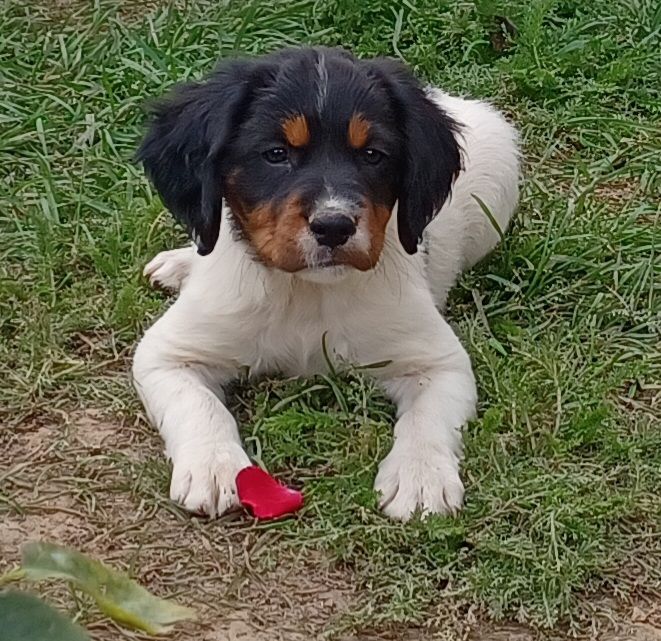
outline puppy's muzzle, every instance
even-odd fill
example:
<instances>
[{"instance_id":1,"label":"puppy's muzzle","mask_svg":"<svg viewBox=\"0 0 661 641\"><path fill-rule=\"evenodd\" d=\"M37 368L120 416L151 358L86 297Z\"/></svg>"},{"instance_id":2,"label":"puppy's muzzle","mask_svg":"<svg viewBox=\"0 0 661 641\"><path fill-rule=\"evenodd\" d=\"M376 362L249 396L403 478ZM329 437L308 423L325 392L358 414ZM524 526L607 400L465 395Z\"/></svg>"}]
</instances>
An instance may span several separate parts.
<instances>
[{"instance_id":1,"label":"puppy's muzzle","mask_svg":"<svg viewBox=\"0 0 661 641\"><path fill-rule=\"evenodd\" d=\"M345 215L334 213L324 214L322 213L315 216L309 225L310 229L318 243L318 244L332 249L344 245L356 231L356 224L351 218Z\"/></svg>"}]
</instances>

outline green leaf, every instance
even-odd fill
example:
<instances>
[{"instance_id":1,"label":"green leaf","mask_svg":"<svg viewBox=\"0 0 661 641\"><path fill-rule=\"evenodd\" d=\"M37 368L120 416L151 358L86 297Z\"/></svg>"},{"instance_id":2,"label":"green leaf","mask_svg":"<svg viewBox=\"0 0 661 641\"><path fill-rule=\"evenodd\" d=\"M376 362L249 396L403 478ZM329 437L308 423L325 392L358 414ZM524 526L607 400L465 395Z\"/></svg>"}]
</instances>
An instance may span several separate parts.
<instances>
[{"instance_id":1,"label":"green leaf","mask_svg":"<svg viewBox=\"0 0 661 641\"><path fill-rule=\"evenodd\" d=\"M90 638L84 630L72 622L64 615L37 597L26 593L13 591L0 591L0 627L3 641L90 641Z\"/></svg>"},{"instance_id":2,"label":"green leaf","mask_svg":"<svg viewBox=\"0 0 661 641\"><path fill-rule=\"evenodd\" d=\"M0 576L0 587L11 582L22 580L25 576L25 572L19 568L11 570Z\"/></svg>"},{"instance_id":3,"label":"green leaf","mask_svg":"<svg viewBox=\"0 0 661 641\"><path fill-rule=\"evenodd\" d=\"M49 578L62 578L72 582L80 589L93 597L102 611L111 618L126 625L154 634L167 633L175 622L194 617L193 610L156 597L128 577L76 551L50 543L34 542L25 545L22 549L22 566L28 580L39 580Z\"/></svg>"}]
</instances>

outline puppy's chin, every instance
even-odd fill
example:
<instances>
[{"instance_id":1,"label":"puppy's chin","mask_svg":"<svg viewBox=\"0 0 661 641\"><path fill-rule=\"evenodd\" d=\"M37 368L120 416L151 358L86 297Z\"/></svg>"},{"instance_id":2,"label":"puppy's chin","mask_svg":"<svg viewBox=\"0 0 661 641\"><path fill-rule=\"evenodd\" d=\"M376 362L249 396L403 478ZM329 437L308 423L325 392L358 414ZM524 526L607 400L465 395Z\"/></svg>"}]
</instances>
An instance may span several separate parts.
<instances>
[{"instance_id":1,"label":"puppy's chin","mask_svg":"<svg viewBox=\"0 0 661 641\"><path fill-rule=\"evenodd\" d=\"M334 265L336 266L318 267L311 267L305 268L296 272L296 277L308 282L323 284L330 284L339 282L345 279L351 271L355 271L353 268L345 265Z\"/></svg>"}]
</instances>

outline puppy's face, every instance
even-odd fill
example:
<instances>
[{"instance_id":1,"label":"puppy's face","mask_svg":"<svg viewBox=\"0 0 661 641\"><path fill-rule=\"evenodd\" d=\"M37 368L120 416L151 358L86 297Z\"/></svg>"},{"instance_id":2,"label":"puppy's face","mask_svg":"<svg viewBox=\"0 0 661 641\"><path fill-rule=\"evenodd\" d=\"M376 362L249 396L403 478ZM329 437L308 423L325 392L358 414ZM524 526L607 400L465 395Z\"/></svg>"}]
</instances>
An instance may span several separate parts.
<instances>
[{"instance_id":1,"label":"puppy's face","mask_svg":"<svg viewBox=\"0 0 661 641\"><path fill-rule=\"evenodd\" d=\"M401 138L385 90L350 60L321 54L317 59L303 58L271 86L257 93L250 105L248 114L229 146L223 164L224 193L236 224L264 263L292 273L302 269L347 265L365 271L377 263L384 244L385 230L396 198L401 160Z\"/></svg>"},{"instance_id":2,"label":"puppy's face","mask_svg":"<svg viewBox=\"0 0 661 641\"><path fill-rule=\"evenodd\" d=\"M454 123L429 101L406 69L389 61L359 61L343 51L328 49L294 49L251 61L232 62L219 70L205 84L185 85L174 98L157 108L157 117L138 154L169 208L192 229L201 254L210 253L217 238L223 196L229 206L234 230L251 245L255 258L268 265L288 272L344 266L364 271L376 266L384 246L386 228L395 202L399 200L399 236L407 252L414 253L422 231L449 192L451 182L459 167L459 153L453 136Z\"/></svg>"}]
</instances>

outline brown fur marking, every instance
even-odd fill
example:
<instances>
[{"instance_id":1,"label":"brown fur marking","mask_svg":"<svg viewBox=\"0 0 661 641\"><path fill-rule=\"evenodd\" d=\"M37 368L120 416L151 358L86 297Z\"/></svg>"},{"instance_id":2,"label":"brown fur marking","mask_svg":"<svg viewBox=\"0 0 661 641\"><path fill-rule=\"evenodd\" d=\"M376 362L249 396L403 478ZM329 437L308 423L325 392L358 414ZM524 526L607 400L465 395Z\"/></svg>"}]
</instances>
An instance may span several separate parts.
<instances>
[{"instance_id":1,"label":"brown fur marking","mask_svg":"<svg viewBox=\"0 0 661 641\"><path fill-rule=\"evenodd\" d=\"M306 146L310 141L310 133L306 117L301 114L291 116L282 122L282 130L289 145L296 148Z\"/></svg>"},{"instance_id":2,"label":"brown fur marking","mask_svg":"<svg viewBox=\"0 0 661 641\"><path fill-rule=\"evenodd\" d=\"M364 220L363 224L368 236L370 240L370 245L367 252L360 251L346 251L340 252L342 263L348 264L361 271L366 271L375 267L379 261L385 242L386 229L391 215L391 210L387 207L383 205L376 205L370 202L365 202L362 216ZM361 220L358 225L361 226Z\"/></svg>"},{"instance_id":3,"label":"brown fur marking","mask_svg":"<svg viewBox=\"0 0 661 641\"><path fill-rule=\"evenodd\" d=\"M384 246L385 240L386 230L391 214L391 210L387 207L383 205L377 205L372 203L368 203L368 228L370 240L369 258L370 260L370 268L375 266L379 259Z\"/></svg>"},{"instance_id":4,"label":"brown fur marking","mask_svg":"<svg viewBox=\"0 0 661 641\"><path fill-rule=\"evenodd\" d=\"M350 120L348 128L348 141L350 146L355 149L362 149L367 144L370 128L370 122L364 118L362 114L358 113L354 113Z\"/></svg>"},{"instance_id":5,"label":"brown fur marking","mask_svg":"<svg viewBox=\"0 0 661 641\"><path fill-rule=\"evenodd\" d=\"M308 223L304 206L299 196L295 194L283 202L264 201L249 211L232 188L232 180L228 180L228 203L232 212L262 264L292 273L301 270L307 266L298 244L300 237L308 231ZM349 265L360 271L368 271L376 266L380 258L385 242L386 229L392 212L387 206L366 201L361 209L358 224L366 233L369 239L369 247L366 252L339 247L334 254L338 265Z\"/></svg>"},{"instance_id":6,"label":"brown fur marking","mask_svg":"<svg viewBox=\"0 0 661 641\"><path fill-rule=\"evenodd\" d=\"M297 244L298 239L307 225L300 199L296 194L279 205L271 202L264 203L252 211L246 213L244 220L245 231L252 245L259 257L266 265L276 267L288 272L294 272L306 267Z\"/></svg>"}]
</instances>

